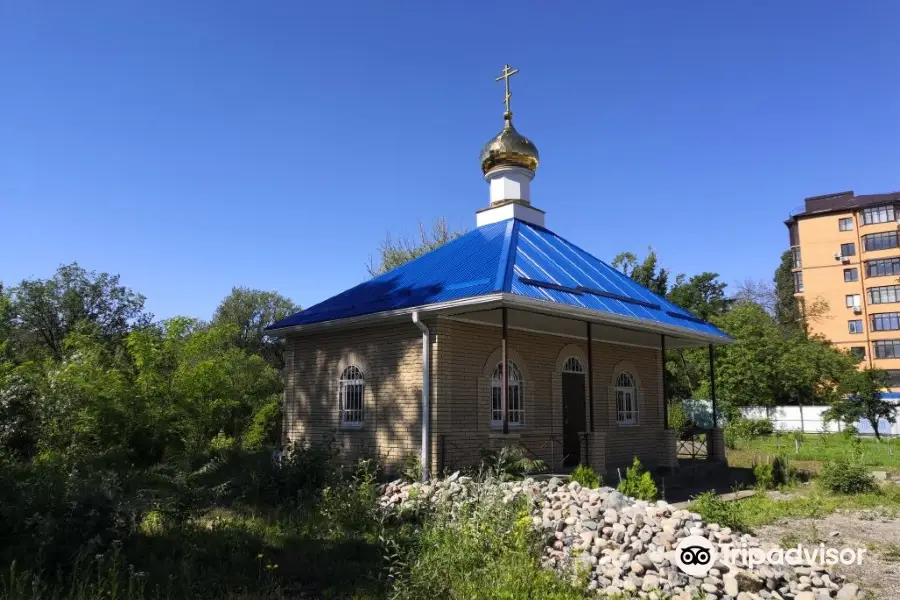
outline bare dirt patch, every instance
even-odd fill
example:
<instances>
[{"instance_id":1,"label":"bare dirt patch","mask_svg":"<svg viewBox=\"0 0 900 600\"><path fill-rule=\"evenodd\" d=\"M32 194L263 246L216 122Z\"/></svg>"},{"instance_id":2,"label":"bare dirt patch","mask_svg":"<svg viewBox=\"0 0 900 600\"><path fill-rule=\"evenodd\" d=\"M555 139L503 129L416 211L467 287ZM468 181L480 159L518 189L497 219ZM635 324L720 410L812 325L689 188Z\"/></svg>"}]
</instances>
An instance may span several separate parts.
<instances>
[{"instance_id":1,"label":"bare dirt patch","mask_svg":"<svg viewBox=\"0 0 900 600\"><path fill-rule=\"evenodd\" d=\"M825 543L827 548L867 548L861 565L844 566L839 564L834 569L864 589L871 591L878 600L900 600L900 518L889 516L880 511L855 510L851 511L839 511L819 519L793 519L758 528L754 531L762 540L785 547L795 547L798 543L805 546Z\"/></svg>"}]
</instances>

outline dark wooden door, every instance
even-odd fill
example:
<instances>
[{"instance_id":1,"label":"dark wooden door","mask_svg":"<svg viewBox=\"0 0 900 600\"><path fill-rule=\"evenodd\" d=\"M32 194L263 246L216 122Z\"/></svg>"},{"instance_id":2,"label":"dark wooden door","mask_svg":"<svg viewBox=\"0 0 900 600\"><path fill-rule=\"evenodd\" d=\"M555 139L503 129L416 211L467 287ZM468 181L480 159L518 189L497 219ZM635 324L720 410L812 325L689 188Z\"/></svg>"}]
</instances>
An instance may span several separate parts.
<instances>
[{"instance_id":1,"label":"dark wooden door","mask_svg":"<svg viewBox=\"0 0 900 600\"><path fill-rule=\"evenodd\" d=\"M562 373L563 420L563 466L572 466L579 465L581 448L579 433L586 431L585 399L585 375L581 373Z\"/></svg>"}]
</instances>

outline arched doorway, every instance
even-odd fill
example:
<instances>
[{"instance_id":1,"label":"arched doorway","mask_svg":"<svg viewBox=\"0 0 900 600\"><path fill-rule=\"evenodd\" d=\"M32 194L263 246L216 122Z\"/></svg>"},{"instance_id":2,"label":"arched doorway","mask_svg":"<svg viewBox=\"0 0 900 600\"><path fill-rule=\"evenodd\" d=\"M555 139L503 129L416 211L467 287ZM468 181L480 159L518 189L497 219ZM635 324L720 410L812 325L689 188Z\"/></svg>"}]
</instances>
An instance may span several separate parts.
<instances>
[{"instance_id":1,"label":"arched doorway","mask_svg":"<svg viewBox=\"0 0 900 600\"><path fill-rule=\"evenodd\" d=\"M571 355L564 364L562 375L562 391L563 449L563 467L575 466L581 462L581 446L579 432L586 432L585 391L585 365L581 360Z\"/></svg>"}]
</instances>

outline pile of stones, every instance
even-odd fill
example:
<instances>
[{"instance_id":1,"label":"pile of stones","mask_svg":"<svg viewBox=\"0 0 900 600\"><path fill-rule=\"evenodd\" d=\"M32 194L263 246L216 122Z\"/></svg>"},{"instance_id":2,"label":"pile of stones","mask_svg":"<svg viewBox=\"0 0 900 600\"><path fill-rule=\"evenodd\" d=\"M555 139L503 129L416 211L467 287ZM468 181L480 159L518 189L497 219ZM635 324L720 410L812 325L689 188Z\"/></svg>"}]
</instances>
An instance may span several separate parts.
<instances>
[{"instance_id":1,"label":"pile of stones","mask_svg":"<svg viewBox=\"0 0 900 600\"><path fill-rule=\"evenodd\" d=\"M502 503L524 498L530 507L533 526L546 541L541 563L546 567L570 574L573 569L589 572L589 589L606 595L655 599L691 600L696 598L745 600L766 599L824 600L830 598L850 600L864 597L859 588L819 563L801 563L781 566L755 565L751 568L744 562L746 555L738 554L733 562L723 561L721 547L768 549L755 537L702 521L700 516L685 509L678 509L663 501L649 502L628 498L611 488L586 488L575 482L567 482L557 479L502 482L494 480L476 481L455 473L449 477L425 483L399 480L381 486L380 507L389 514L399 516L442 505L453 513L467 503L473 503L487 485ZM700 536L709 540L720 556L703 577L688 576L676 565L676 545L687 536Z\"/></svg>"}]
</instances>

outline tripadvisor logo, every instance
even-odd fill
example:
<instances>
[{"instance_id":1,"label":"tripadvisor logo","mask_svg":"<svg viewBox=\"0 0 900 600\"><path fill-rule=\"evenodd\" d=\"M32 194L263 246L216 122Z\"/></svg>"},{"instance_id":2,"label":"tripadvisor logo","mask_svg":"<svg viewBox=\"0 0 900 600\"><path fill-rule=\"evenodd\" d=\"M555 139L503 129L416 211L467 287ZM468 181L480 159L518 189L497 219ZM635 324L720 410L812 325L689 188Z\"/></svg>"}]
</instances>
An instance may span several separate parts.
<instances>
[{"instance_id":1,"label":"tripadvisor logo","mask_svg":"<svg viewBox=\"0 0 900 600\"><path fill-rule=\"evenodd\" d=\"M704 537L692 535L682 539L675 548L675 564L683 572L694 577L704 577L710 570L714 564L718 554L710 541Z\"/></svg>"}]
</instances>

